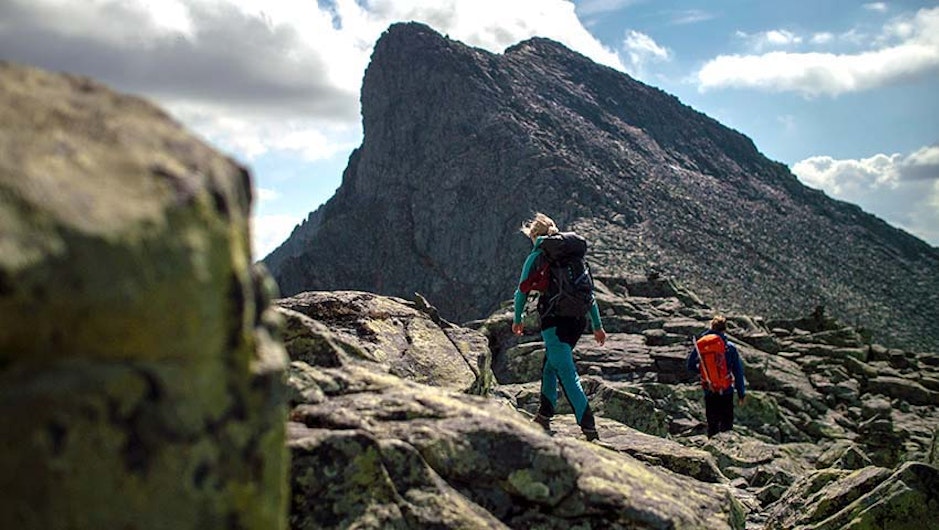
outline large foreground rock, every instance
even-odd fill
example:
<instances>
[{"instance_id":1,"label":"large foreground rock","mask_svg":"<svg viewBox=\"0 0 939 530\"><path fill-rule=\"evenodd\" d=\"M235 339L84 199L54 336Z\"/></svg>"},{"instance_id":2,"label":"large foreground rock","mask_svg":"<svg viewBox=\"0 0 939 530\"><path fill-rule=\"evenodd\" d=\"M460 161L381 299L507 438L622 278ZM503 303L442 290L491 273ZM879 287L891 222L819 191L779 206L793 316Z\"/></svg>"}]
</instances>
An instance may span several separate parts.
<instances>
[{"instance_id":1,"label":"large foreground rock","mask_svg":"<svg viewBox=\"0 0 939 530\"><path fill-rule=\"evenodd\" d=\"M0 413L4 424L0 442L0 529L236 528L264 530L284 528L286 508L283 385L284 353L263 324L269 298L261 286L263 275L251 269L248 227L251 192L247 171L194 138L162 112L140 99L118 95L91 81L0 63Z\"/></svg>"},{"instance_id":2,"label":"large foreground rock","mask_svg":"<svg viewBox=\"0 0 939 530\"><path fill-rule=\"evenodd\" d=\"M420 386L369 370L303 367L314 372L325 399L296 407L291 414L290 445L293 457L291 526L295 528L345 528L350 526L416 528L436 525L445 528L507 527L514 528L568 528L578 525L595 528L742 528L744 513L728 488L661 471L627 455L568 437L551 438L513 411L493 401Z\"/></svg>"}]
</instances>

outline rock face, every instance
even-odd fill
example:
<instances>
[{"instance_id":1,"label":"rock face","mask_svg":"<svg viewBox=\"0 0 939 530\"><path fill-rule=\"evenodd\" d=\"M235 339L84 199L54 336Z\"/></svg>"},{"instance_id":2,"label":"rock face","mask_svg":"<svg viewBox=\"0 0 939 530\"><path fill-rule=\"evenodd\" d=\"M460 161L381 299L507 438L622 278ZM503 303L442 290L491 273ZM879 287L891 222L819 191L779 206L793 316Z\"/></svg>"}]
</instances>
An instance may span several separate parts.
<instances>
[{"instance_id":1,"label":"rock face","mask_svg":"<svg viewBox=\"0 0 939 530\"><path fill-rule=\"evenodd\" d=\"M265 260L286 295L313 289L357 289L409 298L415 290L425 294L448 319L461 322L490 314L513 290L528 243L517 231L520 223L538 209L551 215L565 228L575 229L590 240L589 258L594 271L609 275L644 274L651 268L678 279L715 305L750 314L801 316L819 304L844 322L862 322L877 342L912 350L939 350L939 250L852 206L801 185L786 167L763 157L748 138L681 104L677 99L545 39L527 40L496 55L449 40L427 27L414 23L393 25L377 43L362 86L363 144L352 154L337 192Z\"/></svg>"},{"instance_id":2,"label":"rock face","mask_svg":"<svg viewBox=\"0 0 939 530\"><path fill-rule=\"evenodd\" d=\"M292 457L292 528L398 527L499 528L641 527L646 528L760 528L927 527L936 506L935 427L939 422L939 407L918 398L938 375L933 356L864 345L855 330L828 316L822 307L806 318L781 321L730 313L730 336L743 354L748 385L748 402L737 409L735 431L706 439L701 387L684 367L690 335L703 330L714 310L676 282L663 278L599 277L597 292L609 337L603 349L584 338L574 352L602 440L586 444L564 399L547 435L528 421L537 407L543 345L536 334L515 337L508 308L461 328L440 319L427 304L357 292L306 293L276 301L287 321L285 340L291 357L289 445ZM456 350L450 341L429 338L457 335L473 347ZM478 366L472 377L453 377L450 367ZM525 329L537 329L537 322L530 318Z\"/></svg>"},{"instance_id":3,"label":"rock face","mask_svg":"<svg viewBox=\"0 0 939 530\"><path fill-rule=\"evenodd\" d=\"M128 528L284 528L286 507L284 349L271 338L265 320L273 317L263 271L252 268L248 229L251 194L248 172L200 142L148 102L114 93L88 80L0 63L0 411L4 426L0 442L0 527L27 529Z\"/></svg>"}]
</instances>

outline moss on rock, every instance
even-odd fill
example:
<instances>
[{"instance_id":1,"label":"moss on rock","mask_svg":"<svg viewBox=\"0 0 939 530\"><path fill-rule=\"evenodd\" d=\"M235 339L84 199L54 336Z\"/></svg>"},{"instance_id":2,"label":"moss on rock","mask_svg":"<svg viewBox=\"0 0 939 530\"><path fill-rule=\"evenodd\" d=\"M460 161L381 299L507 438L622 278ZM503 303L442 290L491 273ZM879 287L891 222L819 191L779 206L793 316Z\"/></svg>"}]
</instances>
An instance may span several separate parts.
<instances>
[{"instance_id":1,"label":"moss on rock","mask_svg":"<svg viewBox=\"0 0 939 530\"><path fill-rule=\"evenodd\" d=\"M284 352L268 330L264 273L253 268L249 248L250 177L244 169L200 142L160 110L140 99L119 95L88 80L2 63L0 69L0 282L0 408L9 432L0 439L0 528L281 528L285 525Z\"/></svg>"}]
</instances>

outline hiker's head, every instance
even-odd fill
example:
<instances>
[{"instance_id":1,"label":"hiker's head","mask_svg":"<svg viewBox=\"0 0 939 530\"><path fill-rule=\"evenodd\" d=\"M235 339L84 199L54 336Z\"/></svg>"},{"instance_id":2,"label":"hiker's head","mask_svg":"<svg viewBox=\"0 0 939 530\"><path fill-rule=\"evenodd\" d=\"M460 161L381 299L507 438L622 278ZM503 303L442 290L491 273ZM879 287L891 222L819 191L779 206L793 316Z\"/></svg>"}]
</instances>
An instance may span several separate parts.
<instances>
[{"instance_id":1,"label":"hiker's head","mask_svg":"<svg viewBox=\"0 0 939 530\"><path fill-rule=\"evenodd\" d=\"M721 315L715 315L710 322L710 330L717 332L725 332L727 327L726 318Z\"/></svg>"},{"instance_id":2,"label":"hiker's head","mask_svg":"<svg viewBox=\"0 0 939 530\"><path fill-rule=\"evenodd\" d=\"M537 237L556 234L559 230L555 223L551 218L541 212L535 214L534 218L524 222L521 228L521 232L534 241Z\"/></svg>"}]
</instances>

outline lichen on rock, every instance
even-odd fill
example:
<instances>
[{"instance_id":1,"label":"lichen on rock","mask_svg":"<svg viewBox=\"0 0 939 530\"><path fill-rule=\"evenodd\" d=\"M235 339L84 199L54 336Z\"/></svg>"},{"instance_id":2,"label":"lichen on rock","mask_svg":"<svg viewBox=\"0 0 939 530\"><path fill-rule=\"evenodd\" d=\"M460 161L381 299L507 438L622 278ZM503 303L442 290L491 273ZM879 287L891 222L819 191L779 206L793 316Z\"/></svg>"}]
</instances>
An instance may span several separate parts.
<instances>
[{"instance_id":1,"label":"lichen on rock","mask_svg":"<svg viewBox=\"0 0 939 530\"><path fill-rule=\"evenodd\" d=\"M118 94L87 79L52 73L0 62L0 336L0 410L7 428L0 442L0 527L28 529L105 528L283 528L285 521L284 376L285 355L268 322L270 296L263 271L253 266L249 248L250 176L244 168L205 145L159 109L141 99Z\"/></svg>"}]
</instances>

